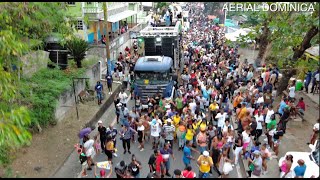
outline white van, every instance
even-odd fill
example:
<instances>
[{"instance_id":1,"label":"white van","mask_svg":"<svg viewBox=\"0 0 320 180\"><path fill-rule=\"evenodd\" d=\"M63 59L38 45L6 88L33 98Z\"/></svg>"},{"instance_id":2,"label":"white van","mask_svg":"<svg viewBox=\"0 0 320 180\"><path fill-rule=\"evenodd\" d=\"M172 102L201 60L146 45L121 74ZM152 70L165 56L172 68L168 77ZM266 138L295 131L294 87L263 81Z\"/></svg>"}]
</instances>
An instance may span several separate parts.
<instances>
[{"instance_id":1,"label":"white van","mask_svg":"<svg viewBox=\"0 0 320 180\"><path fill-rule=\"evenodd\" d=\"M311 150L311 152L295 152L291 151L286 153L284 157L281 157L278 164L279 166L280 167L286 155L290 155L289 154L293 156L293 163L291 169L293 176L292 174L293 178L295 176L294 172L294 168L298 165L297 161L300 159L304 160L306 166L306 170L304 176L304 178L309 178L312 176L316 178L319 177L319 142L317 141L316 140L315 145L310 144L309 146Z\"/></svg>"}]
</instances>

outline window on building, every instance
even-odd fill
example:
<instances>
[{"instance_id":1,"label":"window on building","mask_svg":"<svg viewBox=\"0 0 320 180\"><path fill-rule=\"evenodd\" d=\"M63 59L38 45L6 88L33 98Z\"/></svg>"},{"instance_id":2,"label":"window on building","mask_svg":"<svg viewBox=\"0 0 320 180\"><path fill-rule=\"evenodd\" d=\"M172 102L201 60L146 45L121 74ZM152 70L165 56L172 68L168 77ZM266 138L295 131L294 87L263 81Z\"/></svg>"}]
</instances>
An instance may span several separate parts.
<instances>
[{"instance_id":1,"label":"window on building","mask_svg":"<svg viewBox=\"0 0 320 180\"><path fill-rule=\"evenodd\" d=\"M87 2L88 5L93 3L91 2Z\"/></svg>"},{"instance_id":2,"label":"window on building","mask_svg":"<svg viewBox=\"0 0 320 180\"><path fill-rule=\"evenodd\" d=\"M82 20L78 20L77 27L76 26L77 30L83 30L83 21Z\"/></svg>"},{"instance_id":3,"label":"window on building","mask_svg":"<svg viewBox=\"0 0 320 180\"><path fill-rule=\"evenodd\" d=\"M76 2L67 2L67 5L73 5L74 7L75 3Z\"/></svg>"}]
</instances>

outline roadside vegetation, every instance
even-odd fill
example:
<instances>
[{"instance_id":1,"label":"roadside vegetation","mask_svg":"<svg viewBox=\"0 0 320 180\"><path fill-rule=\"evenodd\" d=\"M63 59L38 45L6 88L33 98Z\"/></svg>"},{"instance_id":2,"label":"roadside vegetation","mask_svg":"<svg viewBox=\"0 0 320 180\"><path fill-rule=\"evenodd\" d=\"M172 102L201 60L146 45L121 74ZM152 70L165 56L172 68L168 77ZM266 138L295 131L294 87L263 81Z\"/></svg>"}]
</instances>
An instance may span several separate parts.
<instances>
[{"instance_id":1,"label":"roadside vegetation","mask_svg":"<svg viewBox=\"0 0 320 180\"><path fill-rule=\"evenodd\" d=\"M67 90L72 84L72 78L78 76L85 74L85 68L93 64L93 60L84 61L81 68L77 68L73 62L68 69L63 71L56 69L49 69L45 68L38 71L29 78L21 76L22 64L19 58L35 50L44 50L45 38L53 34L57 34L61 37L65 38L66 42L61 42L63 46L67 41L74 39L73 35L74 29L72 28L74 23L71 18L66 15L66 3L58 2L51 3L37 2L2 2L0 5L0 99L0 168L7 168L11 161L14 157L14 153L18 151L21 146L30 145L32 138L32 129L38 129L42 127L46 127L51 124L55 124L54 111L60 94ZM10 168L6 176L11 176ZM84 59L80 57L80 62ZM75 52L78 49L74 48Z\"/></svg>"},{"instance_id":2,"label":"roadside vegetation","mask_svg":"<svg viewBox=\"0 0 320 180\"><path fill-rule=\"evenodd\" d=\"M245 45L248 40L255 40L259 49L258 56L255 60L256 65L269 64L277 65L280 68L283 75L278 91L280 93L287 88L290 77L298 77L303 80L306 69L313 70L319 66L319 62L311 59L308 61L305 60L304 55L305 50L320 43L319 32L319 2L291 2L296 4L306 3L308 8L311 3L315 11L311 12L279 11L260 11L240 12L242 11L232 12L227 16L231 18L234 16L240 16L246 14L247 20L240 26L246 28L252 28L251 32L245 36L240 36L238 43ZM253 6L254 3L257 6L263 2L249 2L241 4L250 4ZM267 2L269 5L276 2ZM213 4L208 7L214 7L214 4Z\"/></svg>"}]
</instances>

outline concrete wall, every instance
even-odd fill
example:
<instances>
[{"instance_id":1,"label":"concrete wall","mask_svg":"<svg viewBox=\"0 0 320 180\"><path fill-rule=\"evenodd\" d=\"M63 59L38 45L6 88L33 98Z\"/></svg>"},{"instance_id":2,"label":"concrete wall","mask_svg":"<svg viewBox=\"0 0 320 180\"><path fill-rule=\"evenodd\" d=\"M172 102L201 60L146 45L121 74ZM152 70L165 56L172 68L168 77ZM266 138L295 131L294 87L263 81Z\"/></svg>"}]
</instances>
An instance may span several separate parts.
<instances>
[{"instance_id":1,"label":"concrete wall","mask_svg":"<svg viewBox=\"0 0 320 180\"><path fill-rule=\"evenodd\" d=\"M50 62L49 56L49 52L45 51L40 51L33 51L20 58L23 64L22 67L22 75L25 77L31 77L34 73L43 68L46 68L48 63L49 60Z\"/></svg>"},{"instance_id":2,"label":"concrete wall","mask_svg":"<svg viewBox=\"0 0 320 180\"><path fill-rule=\"evenodd\" d=\"M75 104L74 93L73 88L71 85L70 89L61 94L56 108L55 117L58 123L59 122L64 118L66 114ZM93 90L97 81L100 80L100 67L99 63L94 64L90 69L88 69L83 77L88 77L89 79L89 83L90 89L92 89ZM75 83L75 87L76 95L77 97L79 93L86 88L86 85L85 80L79 80L75 79L74 81Z\"/></svg>"}]
</instances>

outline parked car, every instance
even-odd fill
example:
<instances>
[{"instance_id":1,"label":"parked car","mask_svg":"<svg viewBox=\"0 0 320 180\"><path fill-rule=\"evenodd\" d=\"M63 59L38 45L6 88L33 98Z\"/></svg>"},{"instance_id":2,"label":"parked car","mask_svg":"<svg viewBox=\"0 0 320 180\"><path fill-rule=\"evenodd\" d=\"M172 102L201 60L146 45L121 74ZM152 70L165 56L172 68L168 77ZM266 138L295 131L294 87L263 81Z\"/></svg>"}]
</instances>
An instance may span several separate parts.
<instances>
[{"instance_id":1,"label":"parked car","mask_svg":"<svg viewBox=\"0 0 320 180\"><path fill-rule=\"evenodd\" d=\"M311 150L311 152L298 152L290 151L286 153L284 157L281 157L278 163L279 167L281 166L282 162L285 158L285 156L290 154L291 155L293 156L293 163L291 167L291 171L293 172L293 176L295 176L293 171L296 166L298 165L297 161L300 159L304 160L306 166L306 170L304 176L304 178L308 178L312 177L312 176L316 178L319 177L319 143L317 140L314 145L310 144L309 146Z\"/></svg>"}]
</instances>

